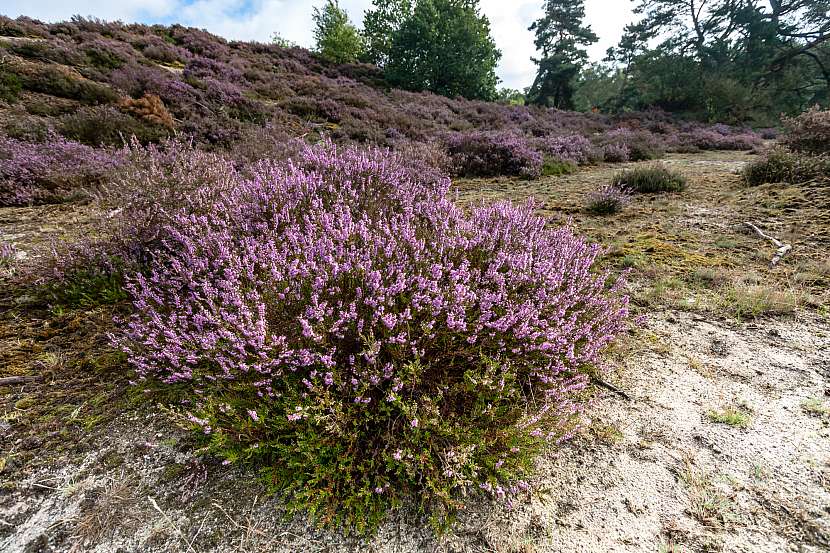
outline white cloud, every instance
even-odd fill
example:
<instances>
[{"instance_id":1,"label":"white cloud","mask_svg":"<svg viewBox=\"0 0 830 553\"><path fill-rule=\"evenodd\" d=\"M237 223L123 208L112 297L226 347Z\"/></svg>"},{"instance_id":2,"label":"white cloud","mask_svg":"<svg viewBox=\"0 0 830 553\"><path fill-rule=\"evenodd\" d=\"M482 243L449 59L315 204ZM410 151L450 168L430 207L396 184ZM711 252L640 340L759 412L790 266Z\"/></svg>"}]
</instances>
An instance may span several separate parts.
<instances>
[{"instance_id":1,"label":"white cloud","mask_svg":"<svg viewBox=\"0 0 830 553\"><path fill-rule=\"evenodd\" d=\"M4 0L0 13L13 17L24 15L47 21L65 20L75 14L90 15L108 20L177 23L203 28L230 39L268 41L274 32L307 48L312 45L312 8L323 4L324 0L307 1L303 0L72 0ZM535 74L535 66L530 58L535 54L533 35L527 28L541 13L543 0L481 0L481 10L489 18L494 38L503 55L497 71L505 86L520 89L530 85ZM624 0L586 0L587 21L600 37L600 42L588 49L592 59L601 60L607 48L616 44L621 36L624 25L632 18L630 3ZM373 0L340 0L341 6L345 8L354 22L361 22L364 11L371 6Z\"/></svg>"}]
</instances>

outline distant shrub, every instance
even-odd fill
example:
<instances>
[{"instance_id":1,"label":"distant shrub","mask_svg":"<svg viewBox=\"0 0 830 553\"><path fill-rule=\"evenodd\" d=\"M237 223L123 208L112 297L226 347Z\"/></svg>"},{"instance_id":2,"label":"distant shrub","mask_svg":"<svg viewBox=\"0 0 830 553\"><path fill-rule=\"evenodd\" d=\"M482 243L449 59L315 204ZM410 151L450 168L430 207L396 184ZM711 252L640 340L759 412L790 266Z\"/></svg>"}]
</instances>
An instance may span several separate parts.
<instances>
[{"instance_id":1,"label":"distant shrub","mask_svg":"<svg viewBox=\"0 0 830 553\"><path fill-rule=\"evenodd\" d=\"M125 112L130 114L143 121L152 125L165 127L172 130L174 127L174 121L161 99L157 95L151 94L146 94L139 99L125 98L119 103L119 107Z\"/></svg>"},{"instance_id":2,"label":"distant shrub","mask_svg":"<svg viewBox=\"0 0 830 553\"><path fill-rule=\"evenodd\" d=\"M818 179L830 180L830 156L812 156L790 151L779 147L767 152L759 159L745 166L742 173L747 184L755 186L767 183L782 183L799 184Z\"/></svg>"},{"instance_id":3,"label":"distant shrub","mask_svg":"<svg viewBox=\"0 0 830 553\"><path fill-rule=\"evenodd\" d=\"M587 163L595 157L595 149L592 143L585 137L581 135L569 135L567 136L552 136L539 139L534 143L539 151L553 159L579 165Z\"/></svg>"},{"instance_id":4,"label":"distant shrub","mask_svg":"<svg viewBox=\"0 0 830 553\"><path fill-rule=\"evenodd\" d=\"M400 139L393 142L394 151L398 153L402 159L408 160L404 167L422 171L425 176L430 169L434 172L432 178L436 179L451 174L453 169L453 161L440 142L424 142Z\"/></svg>"},{"instance_id":5,"label":"distant shrub","mask_svg":"<svg viewBox=\"0 0 830 553\"><path fill-rule=\"evenodd\" d=\"M111 106L85 107L74 113L60 117L58 130L64 137L92 146L108 145L113 146L121 146L135 136L143 144L160 141L169 135L169 128L152 122L138 119Z\"/></svg>"},{"instance_id":6,"label":"distant shrub","mask_svg":"<svg viewBox=\"0 0 830 553\"><path fill-rule=\"evenodd\" d=\"M610 163L621 163L630 161L631 152L627 145L615 143L607 144L602 148L603 160Z\"/></svg>"},{"instance_id":7,"label":"distant shrub","mask_svg":"<svg viewBox=\"0 0 830 553\"><path fill-rule=\"evenodd\" d=\"M817 106L796 117L783 119L785 131L779 142L794 151L812 155L830 154L830 110L823 110Z\"/></svg>"},{"instance_id":8,"label":"distant shrub","mask_svg":"<svg viewBox=\"0 0 830 553\"><path fill-rule=\"evenodd\" d=\"M589 195L586 210L590 213L598 215L608 215L618 213L631 201L631 196L627 189L613 184L603 186Z\"/></svg>"},{"instance_id":9,"label":"distant shrub","mask_svg":"<svg viewBox=\"0 0 830 553\"><path fill-rule=\"evenodd\" d=\"M778 138L780 134L780 130L776 128L764 128L757 131L760 135L762 139L767 140L774 140Z\"/></svg>"},{"instance_id":10,"label":"distant shrub","mask_svg":"<svg viewBox=\"0 0 830 553\"><path fill-rule=\"evenodd\" d=\"M624 149L628 149L628 161L642 161L655 159L664 155L664 149L659 139L649 131L633 130L626 128L619 128L607 132L601 137L600 142L606 149L610 147L615 150L615 154L621 153Z\"/></svg>"},{"instance_id":11,"label":"distant shrub","mask_svg":"<svg viewBox=\"0 0 830 553\"><path fill-rule=\"evenodd\" d=\"M0 269L11 269L17 258L17 250L14 244L9 242L0 241Z\"/></svg>"},{"instance_id":12,"label":"distant shrub","mask_svg":"<svg viewBox=\"0 0 830 553\"><path fill-rule=\"evenodd\" d=\"M31 70L18 74L24 88L32 91L75 100L87 104L103 104L115 102L119 97L118 93L109 87L75 75L65 69L49 65L41 65L35 70Z\"/></svg>"},{"instance_id":13,"label":"distant shrub","mask_svg":"<svg viewBox=\"0 0 830 553\"><path fill-rule=\"evenodd\" d=\"M13 73L7 71L0 67L0 101L11 103L15 102L18 98L19 93L22 89L22 82L18 76Z\"/></svg>"},{"instance_id":14,"label":"distant shrub","mask_svg":"<svg viewBox=\"0 0 830 553\"><path fill-rule=\"evenodd\" d=\"M440 519L458 510L463 494L481 490L501 498L526 486L521 482L540 448L572 434L586 372L623 326L628 307L619 283L606 283L607 275L592 270L599 249L574 236L570 228L552 228L528 206L516 207L506 203L475 207L468 215L447 198L449 180L424 178L402 166L399 157L384 151L339 150L326 145L306 150L293 164L262 163L250 179L235 179L227 193L213 194L209 216L182 212L170 219L168 236L146 272L130 279L129 288L136 308L120 344L141 377L182 394L188 420L210 451L231 461L256 465L271 485L284 491L289 508L307 510L327 523L367 530L408 497Z\"/></svg>"},{"instance_id":15,"label":"distant shrub","mask_svg":"<svg viewBox=\"0 0 830 553\"><path fill-rule=\"evenodd\" d=\"M647 167L638 167L615 175L612 183L616 186L637 193L679 192L686 188L686 179L679 173L659 165L654 165Z\"/></svg>"},{"instance_id":16,"label":"distant shrub","mask_svg":"<svg viewBox=\"0 0 830 553\"><path fill-rule=\"evenodd\" d=\"M51 134L46 141L41 143L31 143L0 136L0 206L13 206L64 201L95 188L119 165L120 159L118 155L66 140Z\"/></svg>"},{"instance_id":17,"label":"distant shrub","mask_svg":"<svg viewBox=\"0 0 830 553\"><path fill-rule=\"evenodd\" d=\"M560 160L555 158L546 157L544 160L541 171L541 176L558 176L571 174L577 171L578 167L573 162Z\"/></svg>"},{"instance_id":18,"label":"distant shrub","mask_svg":"<svg viewBox=\"0 0 830 553\"><path fill-rule=\"evenodd\" d=\"M698 149L703 150L730 150L749 151L763 143L760 135L750 131L733 131L731 127L723 125L717 126L710 128L697 127L681 136L681 141L685 144L692 145Z\"/></svg>"},{"instance_id":19,"label":"distant shrub","mask_svg":"<svg viewBox=\"0 0 830 553\"><path fill-rule=\"evenodd\" d=\"M472 132L451 134L446 138L447 150L452 160L457 173L464 176L478 176L482 177L504 175L519 176L525 178L538 178L541 174L544 157L532 148L524 136L514 132Z\"/></svg>"}]
</instances>

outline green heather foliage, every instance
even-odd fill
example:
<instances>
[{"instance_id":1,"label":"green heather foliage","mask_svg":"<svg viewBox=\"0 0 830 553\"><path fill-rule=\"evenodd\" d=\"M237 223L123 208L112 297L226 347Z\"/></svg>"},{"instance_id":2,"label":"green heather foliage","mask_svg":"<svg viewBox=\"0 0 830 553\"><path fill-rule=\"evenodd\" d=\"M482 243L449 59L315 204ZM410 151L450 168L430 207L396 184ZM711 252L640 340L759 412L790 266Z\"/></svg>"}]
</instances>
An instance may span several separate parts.
<instances>
[{"instance_id":1,"label":"green heather foliage","mask_svg":"<svg viewBox=\"0 0 830 553\"><path fill-rule=\"evenodd\" d=\"M96 106L83 108L74 113L65 115L60 118L58 130L64 137L92 146L120 146L134 138L144 144L158 141L168 136L170 131L162 125L148 123L126 114L111 106Z\"/></svg>"},{"instance_id":2,"label":"green heather foliage","mask_svg":"<svg viewBox=\"0 0 830 553\"><path fill-rule=\"evenodd\" d=\"M87 104L103 104L115 102L119 96L117 92L111 88L100 83L73 75L64 69L51 65L43 65L36 71L27 72L18 75L24 89L78 101Z\"/></svg>"},{"instance_id":3,"label":"green heather foliage","mask_svg":"<svg viewBox=\"0 0 830 553\"><path fill-rule=\"evenodd\" d=\"M777 147L766 153L759 159L747 165L743 170L743 177L748 185L753 186L769 183L779 183L800 184L818 179L830 180L830 156L813 156L791 151L781 147Z\"/></svg>"},{"instance_id":4,"label":"green heather foliage","mask_svg":"<svg viewBox=\"0 0 830 553\"><path fill-rule=\"evenodd\" d=\"M7 71L0 67L0 101L11 103L16 101L22 88L22 83L19 77L13 73Z\"/></svg>"},{"instance_id":5,"label":"green heather foliage","mask_svg":"<svg viewBox=\"0 0 830 553\"><path fill-rule=\"evenodd\" d=\"M684 190L686 186L686 179L679 173L660 165L653 165L646 167L639 167L616 174L612 182L616 186L637 193L647 193L678 192Z\"/></svg>"}]
</instances>

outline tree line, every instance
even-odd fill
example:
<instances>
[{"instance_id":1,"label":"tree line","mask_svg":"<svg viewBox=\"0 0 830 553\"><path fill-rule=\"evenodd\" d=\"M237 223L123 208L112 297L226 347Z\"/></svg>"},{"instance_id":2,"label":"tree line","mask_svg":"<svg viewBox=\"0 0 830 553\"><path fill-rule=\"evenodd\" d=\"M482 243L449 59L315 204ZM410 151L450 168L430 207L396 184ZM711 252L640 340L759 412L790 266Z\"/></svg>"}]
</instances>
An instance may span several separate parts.
<instances>
[{"instance_id":1,"label":"tree line","mask_svg":"<svg viewBox=\"0 0 830 553\"><path fill-rule=\"evenodd\" d=\"M427 90L443 95L572 109L617 112L658 108L692 118L714 121L772 123L782 113L795 113L815 104L827 105L830 100L830 0L632 0L637 20L627 26L618 46L609 49L604 61L590 64L586 48L599 40L585 20L584 0L549 0L542 2L542 16L529 27L535 34L537 76L525 91L499 89L495 69L502 55L491 36L489 19L480 12L478 0L376 0L364 16L362 30L356 27L336 0L328 0L324 6L313 11L317 53L336 63L368 62L382 68L390 85L411 90Z\"/></svg>"}]
</instances>

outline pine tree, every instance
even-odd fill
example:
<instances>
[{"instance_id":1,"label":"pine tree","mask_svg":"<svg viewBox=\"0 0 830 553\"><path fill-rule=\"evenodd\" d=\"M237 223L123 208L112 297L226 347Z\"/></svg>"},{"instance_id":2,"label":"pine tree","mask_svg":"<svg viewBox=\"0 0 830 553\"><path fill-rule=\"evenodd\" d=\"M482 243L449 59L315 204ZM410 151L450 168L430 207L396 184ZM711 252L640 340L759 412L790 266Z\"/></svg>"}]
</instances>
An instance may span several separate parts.
<instances>
[{"instance_id":1,"label":"pine tree","mask_svg":"<svg viewBox=\"0 0 830 553\"><path fill-rule=\"evenodd\" d=\"M585 15L584 0L546 0L544 8L544 16L531 25L530 30L536 33L535 45L542 55L540 59L534 59L539 68L536 78L528 93L528 102L563 109L573 109L574 81L582 68L587 62L588 56L585 47L596 42L598 38L589 26L585 26L583 22Z\"/></svg>"}]
</instances>

